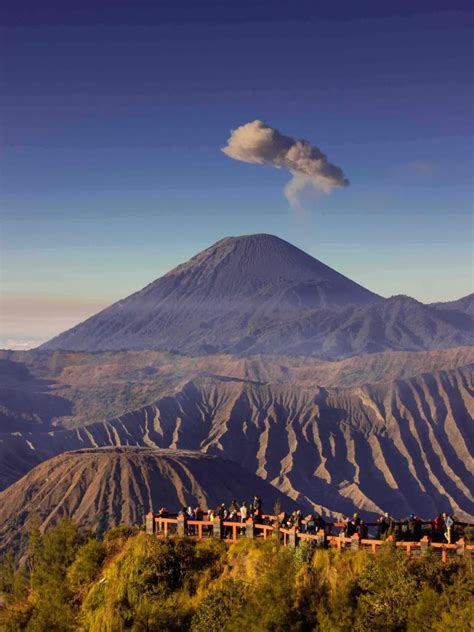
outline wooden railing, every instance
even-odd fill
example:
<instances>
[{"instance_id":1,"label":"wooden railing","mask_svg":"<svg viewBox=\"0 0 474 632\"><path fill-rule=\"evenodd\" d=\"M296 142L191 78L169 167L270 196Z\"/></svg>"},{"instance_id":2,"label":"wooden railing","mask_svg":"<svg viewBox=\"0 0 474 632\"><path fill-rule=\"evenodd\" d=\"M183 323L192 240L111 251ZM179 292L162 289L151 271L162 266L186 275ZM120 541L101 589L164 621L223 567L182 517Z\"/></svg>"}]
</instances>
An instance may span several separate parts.
<instances>
[{"instance_id":1,"label":"wooden railing","mask_svg":"<svg viewBox=\"0 0 474 632\"><path fill-rule=\"evenodd\" d=\"M372 538L362 538L357 534L347 537L332 534L333 527L343 527L342 523L333 523L314 533L304 532L295 527L287 528L280 525L276 516L265 516L266 524L256 522L251 518L244 522L226 520L222 521L218 518L212 520L188 520L184 514L166 516L149 513L146 517L146 531L151 535L166 537L173 535L194 537L201 539L210 537L234 543L240 538L263 539L274 537L280 540L284 546L297 547L301 542L312 541L319 548L335 547L340 550L368 550L375 555L383 547L391 546L405 551L407 555L414 557L424 555L431 549L439 554L443 562L454 557L468 555L474 556L474 545L468 544L462 536L454 543L435 542L426 534L418 541L397 541L393 535L383 540ZM458 523L465 527L474 527L465 523ZM376 526L376 522L369 525Z\"/></svg>"}]
</instances>

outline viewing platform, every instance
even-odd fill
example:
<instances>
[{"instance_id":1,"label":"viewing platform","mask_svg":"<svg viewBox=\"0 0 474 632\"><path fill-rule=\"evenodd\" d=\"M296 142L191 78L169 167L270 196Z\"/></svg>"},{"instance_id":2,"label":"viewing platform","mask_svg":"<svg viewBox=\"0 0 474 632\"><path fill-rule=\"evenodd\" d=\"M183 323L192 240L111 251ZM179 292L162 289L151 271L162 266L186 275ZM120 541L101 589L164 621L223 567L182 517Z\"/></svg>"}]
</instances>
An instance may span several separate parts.
<instances>
[{"instance_id":1,"label":"viewing platform","mask_svg":"<svg viewBox=\"0 0 474 632\"><path fill-rule=\"evenodd\" d=\"M468 544L465 535L474 532L474 525L455 521L453 533L464 533L452 543L435 541L433 523L429 521L422 521L423 536L417 541L398 539L394 533L382 540L373 537L361 538L358 533L348 537L333 533L337 528L342 529L343 523L326 523L325 527L311 533L296 527L286 528L280 524L278 515L263 515L263 522L257 523L252 517L244 522L229 521L216 518L212 521L203 518L190 520L183 514L156 515L150 512L146 517L146 533L160 537L179 536L201 539L213 538L233 544L243 537L261 541L271 537L277 538L283 545L295 548L305 541L314 543L317 548L334 548L353 551L366 550L375 554L384 547L391 546L401 550L411 557L418 557L433 551L440 556L443 562L462 556L469 555L474 557L474 544ZM378 523L365 523L369 529L377 528ZM397 522L393 524L401 529L405 523Z\"/></svg>"}]
</instances>

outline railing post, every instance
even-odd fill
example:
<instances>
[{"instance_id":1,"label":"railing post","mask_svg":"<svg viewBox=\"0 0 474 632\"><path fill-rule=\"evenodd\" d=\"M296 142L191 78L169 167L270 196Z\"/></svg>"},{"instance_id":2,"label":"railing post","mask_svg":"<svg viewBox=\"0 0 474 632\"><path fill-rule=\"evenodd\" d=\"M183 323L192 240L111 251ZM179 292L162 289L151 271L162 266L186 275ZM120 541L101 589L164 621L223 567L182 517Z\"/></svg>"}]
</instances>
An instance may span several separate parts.
<instances>
[{"instance_id":1,"label":"railing post","mask_svg":"<svg viewBox=\"0 0 474 632\"><path fill-rule=\"evenodd\" d=\"M254 521L251 517L246 522L246 537L252 539L255 537Z\"/></svg>"},{"instance_id":2,"label":"railing post","mask_svg":"<svg viewBox=\"0 0 474 632\"><path fill-rule=\"evenodd\" d=\"M351 538L351 550L355 551L359 550L360 546L360 539L358 535L359 534L354 534Z\"/></svg>"},{"instance_id":3,"label":"railing post","mask_svg":"<svg viewBox=\"0 0 474 632\"><path fill-rule=\"evenodd\" d=\"M177 517L177 535L183 538L186 534L186 524L187 522L186 517L183 513L179 513Z\"/></svg>"},{"instance_id":4,"label":"railing post","mask_svg":"<svg viewBox=\"0 0 474 632\"><path fill-rule=\"evenodd\" d=\"M457 541L457 547L456 552L458 556L463 557L465 553L465 542L464 538L462 538Z\"/></svg>"},{"instance_id":5,"label":"railing post","mask_svg":"<svg viewBox=\"0 0 474 632\"><path fill-rule=\"evenodd\" d=\"M223 532L221 519L217 517L215 517L212 523L212 534L214 538L218 539L222 539L223 537Z\"/></svg>"},{"instance_id":6,"label":"railing post","mask_svg":"<svg viewBox=\"0 0 474 632\"><path fill-rule=\"evenodd\" d=\"M155 518L154 513L150 512L146 515L145 520L145 527L146 533L150 535L154 535L155 533Z\"/></svg>"},{"instance_id":7,"label":"railing post","mask_svg":"<svg viewBox=\"0 0 474 632\"><path fill-rule=\"evenodd\" d=\"M297 538L296 527L292 527L289 531L288 540L288 546L292 548L296 548L297 544Z\"/></svg>"},{"instance_id":8,"label":"railing post","mask_svg":"<svg viewBox=\"0 0 474 632\"><path fill-rule=\"evenodd\" d=\"M326 542L327 542L326 538L326 534L324 529L320 529L317 533L317 538L316 542L318 548L326 548Z\"/></svg>"},{"instance_id":9,"label":"railing post","mask_svg":"<svg viewBox=\"0 0 474 632\"><path fill-rule=\"evenodd\" d=\"M420 553L422 556L427 554L429 549L430 544L430 540L428 536L424 536L420 541Z\"/></svg>"}]
</instances>

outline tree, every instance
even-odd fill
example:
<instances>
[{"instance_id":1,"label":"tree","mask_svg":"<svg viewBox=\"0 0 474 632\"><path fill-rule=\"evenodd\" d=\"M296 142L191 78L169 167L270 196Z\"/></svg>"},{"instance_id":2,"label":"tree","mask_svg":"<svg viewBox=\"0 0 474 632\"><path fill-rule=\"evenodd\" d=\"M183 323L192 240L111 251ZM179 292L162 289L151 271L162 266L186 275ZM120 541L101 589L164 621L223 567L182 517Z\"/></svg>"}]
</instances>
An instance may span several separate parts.
<instances>
[{"instance_id":1,"label":"tree","mask_svg":"<svg viewBox=\"0 0 474 632\"><path fill-rule=\"evenodd\" d=\"M367 565L358 582L361 593L358 600L356 615L355 630L362 632L369 630L373 632L394 632L405 629L408 609L414 604L417 598L417 582L415 577L409 573L407 559L403 553L396 551L386 551L370 558Z\"/></svg>"}]
</instances>

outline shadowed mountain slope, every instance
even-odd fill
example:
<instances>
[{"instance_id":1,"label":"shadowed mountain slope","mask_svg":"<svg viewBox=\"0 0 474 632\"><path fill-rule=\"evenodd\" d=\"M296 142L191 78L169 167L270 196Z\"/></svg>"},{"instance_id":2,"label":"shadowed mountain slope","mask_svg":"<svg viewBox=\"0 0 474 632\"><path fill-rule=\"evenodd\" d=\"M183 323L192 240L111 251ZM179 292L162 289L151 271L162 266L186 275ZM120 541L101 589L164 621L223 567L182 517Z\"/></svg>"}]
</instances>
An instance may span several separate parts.
<instances>
[{"instance_id":1,"label":"shadowed mountain slope","mask_svg":"<svg viewBox=\"0 0 474 632\"><path fill-rule=\"evenodd\" d=\"M157 512L162 506L176 512L183 506L200 506L203 510L225 502L228 506L234 497L240 504L245 499L248 503L256 493L262 498L267 511L272 511L277 499L288 510L295 510L296 504L268 483L228 459L185 450L162 450L154 448L118 447L113 448L89 449L64 453L41 464L0 494L0 546L4 546L18 538L29 517L34 515L39 517L42 529L55 524L64 516L69 516L81 526L100 532L120 524L143 524L146 513L151 510Z\"/></svg>"},{"instance_id":2,"label":"shadowed mountain slope","mask_svg":"<svg viewBox=\"0 0 474 632\"><path fill-rule=\"evenodd\" d=\"M259 234L223 239L138 292L122 300L45 344L40 348L83 351L159 349L194 355L223 352L236 354L283 353L318 356L331 359L386 350L422 350L474 344L474 319L472 315L432 308L407 297L395 297L386 301L285 241L272 235Z\"/></svg>"},{"instance_id":3,"label":"shadowed mountain slope","mask_svg":"<svg viewBox=\"0 0 474 632\"><path fill-rule=\"evenodd\" d=\"M466 314L474 317L474 293L470 294L457 300L446 302L439 302L430 304L430 307L434 307L440 311L452 311L456 312L460 314Z\"/></svg>"},{"instance_id":4,"label":"shadowed mountain slope","mask_svg":"<svg viewBox=\"0 0 474 632\"><path fill-rule=\"evenodd\" d=\"M413 510L427 517L440 510L451 510L461 517L474 517L473 442L473 409L472 366L417 375L408 379L349 387L324 388L313 385L301 386L290 382L271 384L226 377L202 377L185 384L176 392L140 409L110 420L68 430L62 429L1 436L0 453L8 449L10 454L30 452L32 463L49 455L84 447L132 445L196 450L228 457L274 485L297 501L343 513L359 510L371 513L386 510L401 516ZM16 468L16 478L20 477L22 464L1 455L2 475L5 484Z\"/></svg>"},{"instance_id":5,"label":"shadowed mountain slope","mask_svg":"<svg viewBox=\"0 0 474 632\"><path fill-rule=\"evenodd\" d=\"M326 361L310 357L275 356L268 354L253 356L237 356L225 355L190 357L154 351L110 352L93 353L50 351L0 351L0 432L49 431L59 425L70 427L83 425L109 419L153 403L165 395L172 395L186 383L201 377L216 376L225 379L271 384L291 383L296 388L317 385L321 387L352 386L410 378L419 374L462 367L474 362L474 347L459 347L446 350L423 352L385 352L353 357L338 361Z\"/></svg>"}]
</instances>

